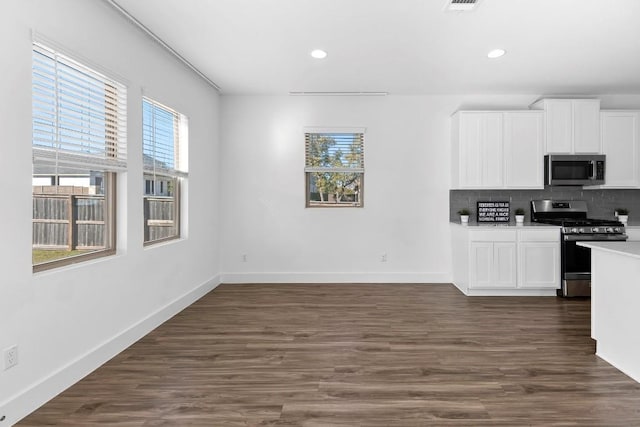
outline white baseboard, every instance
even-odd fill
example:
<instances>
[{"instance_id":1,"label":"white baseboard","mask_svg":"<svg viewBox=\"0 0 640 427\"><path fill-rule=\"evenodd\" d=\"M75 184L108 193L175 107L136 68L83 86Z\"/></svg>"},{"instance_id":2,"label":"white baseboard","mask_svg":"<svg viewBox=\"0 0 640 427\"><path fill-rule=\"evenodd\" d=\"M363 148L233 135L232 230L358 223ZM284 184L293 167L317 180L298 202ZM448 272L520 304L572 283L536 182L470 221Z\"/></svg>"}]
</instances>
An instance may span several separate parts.
<instances>
[{"instance_id":1,"label":"white baseboard","mask_svg":"<svg viewBox=\"0 0 640 427\"><path fill-rule=\"evenodd\" d=\"M258 273L225 273L221 274L221 282L224 283L450 283L451 279L449 273L403 273L399 272L395 273L382 273L378 272L370 273L332 273L312 272L308 273L304 272L297 273L281 272L262 272Z\"/></svg>"},{"instance_id":2,"label":"white baseboard","mask_svg":"<svg viewBox=\"0 0 640 427\"><path fill-rule=\"evenodd\" d=\"M481 289L469 288L468 283L459 280L455 282L455 280L451 283L462 293L467 296L556 296L556 289L552 288L528 288L506 289L494 288L496 289Z\"/></svg>"},{"instance_id":3,"label":"white baseboard","mask_svg":"<svg viewBox=\"0 0 640 427\"><path fill-rule=\"evenodd\" d=\"M596 356L603 360L618 370L638 383L640 383L640 371L636 370L632 372L627 368L622 364L618 363L616 357L612 357L611 355L604 351L599 348L598 342L596 342ZM623 369L619 366L623 365Z\"/></svg>"},{"instance_id":4,"label":"white baseboard","mask_svg":"<svg viewBox=\"0 0 640 427\"><path fill-rule=\"evenodd\" d=\"M487 289L470 289L464 294L471 297L476 296L551 296L556 297L556 289L493 289L495 290Z\"/></svg>"},{"instance_id":5,"label":"white baseboard","mask_svg":"<svg viewBox=\"0 0 640 427\"><path fill-rule=\"evenodd\" d=\"M14 424L72 385L77 382L160 325L190 305L215 288L221 283L220 276L216 276L159 309L102 344L84 354L43 379L0 404L0 416L5 415L6 419L0 422L1 426L9 426Z\"/></svg>"}]
</instances>

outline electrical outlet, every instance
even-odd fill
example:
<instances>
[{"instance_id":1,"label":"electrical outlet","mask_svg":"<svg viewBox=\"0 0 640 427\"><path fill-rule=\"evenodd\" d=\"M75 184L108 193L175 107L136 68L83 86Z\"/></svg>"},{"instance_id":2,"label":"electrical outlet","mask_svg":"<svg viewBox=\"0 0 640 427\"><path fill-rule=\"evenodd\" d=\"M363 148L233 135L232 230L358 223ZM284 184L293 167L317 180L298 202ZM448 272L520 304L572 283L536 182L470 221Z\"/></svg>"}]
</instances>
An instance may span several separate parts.
<instances>
[{"instance_id":1,"label":"electrical outlet","mask_svg":"<svg viewBox=\"0 0 640 427\"><path fill-rule=\"evenodd\" d=\"M18 349L17 344L13 346L8 348L4 350L4 369L6 370L15 366L18 364Z\"/></svg>"},{"instance_id":2,"label":"electrical outlet","mask_svg":"<svg viewBox=\"0 0 640 427\"><path fill-rule=\"evenodd\" d=\"M380 262L387 262L387 255L388 254L384 253L381 255Z\"/></svg>"}]
</instances>

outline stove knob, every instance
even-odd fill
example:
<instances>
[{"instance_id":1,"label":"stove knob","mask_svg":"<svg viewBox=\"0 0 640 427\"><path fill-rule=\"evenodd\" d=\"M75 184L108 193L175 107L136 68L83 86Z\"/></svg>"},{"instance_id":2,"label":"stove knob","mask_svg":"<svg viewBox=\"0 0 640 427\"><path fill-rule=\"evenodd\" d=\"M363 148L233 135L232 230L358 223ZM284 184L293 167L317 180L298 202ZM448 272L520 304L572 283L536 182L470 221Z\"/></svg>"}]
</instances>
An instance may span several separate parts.
<instances>
[{"instance_id":1,"label":"stove knob","mask_svg":"<svg viewBox=\"0 0 640 427\"><path fill-rule=\"evenodd\" d=\"M571 228L570 231L572 233L576 233L580 232L579 229L574 227L575 228Z\"/></svg>"},{"instance_id":2,"label":"stove knob","mask_svg":"<svg viewBox=\"0 0 640 427\"><path fill-rule=\"evenodd\" d=\"M592 227L591 231L594 233L598 233L599 232L599 228L597 227Z\"/></svg>"},{"instance_id":3,"label":"stove knob","mask_svg":"<svg viewBox=\"0 0 640 427\"><path fill-rule=\"evenodd\" d=\"M614 229L616 233L621 233L623 231L621 227L615 227L615 229Z\"/></svg>"},{"instance_id":4,"label":"stove knob","mask_svg":"<svg viewBox=\"0 0 640 427\"><path fill-rule=\"evenodd\" d=\"M606 230L607 233L612 233L614 232L614 228L610 227L607 227Z\"/></svg>"}]
</instances>

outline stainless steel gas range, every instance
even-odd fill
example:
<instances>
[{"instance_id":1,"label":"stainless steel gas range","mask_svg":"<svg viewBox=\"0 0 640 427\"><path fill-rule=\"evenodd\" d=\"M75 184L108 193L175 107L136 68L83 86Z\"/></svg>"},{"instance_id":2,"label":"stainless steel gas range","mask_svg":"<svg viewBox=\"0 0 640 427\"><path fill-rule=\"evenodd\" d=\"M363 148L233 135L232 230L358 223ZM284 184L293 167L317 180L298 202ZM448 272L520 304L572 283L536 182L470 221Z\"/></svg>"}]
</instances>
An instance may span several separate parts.
<instances>
[{"instance_id":1,"label":"stainless steel gas range","mask_svg":"<svg viewBox=\"0 0 640 427\"><path fill-rule=\"evenodd\" d=\"M587 205L585 201L571 201L533 200L531 204L531 217L532 221L561 226L561 288L558 292L559 296L567 297L586 296L591 296L591 258L590 249L579 246L575 243L582 241L626 241L627 237L624 226L620 221L588 218Z\"/></svg>"}]
</instances>

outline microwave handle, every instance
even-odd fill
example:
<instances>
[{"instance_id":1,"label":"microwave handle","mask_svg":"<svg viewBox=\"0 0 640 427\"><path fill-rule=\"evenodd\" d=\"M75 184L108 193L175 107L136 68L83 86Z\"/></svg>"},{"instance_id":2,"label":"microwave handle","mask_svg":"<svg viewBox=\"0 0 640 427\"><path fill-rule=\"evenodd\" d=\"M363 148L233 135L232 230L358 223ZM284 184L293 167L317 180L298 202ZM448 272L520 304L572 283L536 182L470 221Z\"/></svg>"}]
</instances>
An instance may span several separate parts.
<instances>
[{"instance_id":1,"label":"microwave handle","mask_svg":"<svg viewBox=\"0 0 640 427\"><path fill-rule=\"evenodd\" d=\"M590 180L595 180L596 178L597 169L595 165L596 162L592 160L592 161L589 162L590 166Z\"/></svg>"}]
</instances>

